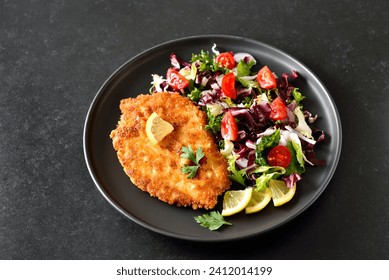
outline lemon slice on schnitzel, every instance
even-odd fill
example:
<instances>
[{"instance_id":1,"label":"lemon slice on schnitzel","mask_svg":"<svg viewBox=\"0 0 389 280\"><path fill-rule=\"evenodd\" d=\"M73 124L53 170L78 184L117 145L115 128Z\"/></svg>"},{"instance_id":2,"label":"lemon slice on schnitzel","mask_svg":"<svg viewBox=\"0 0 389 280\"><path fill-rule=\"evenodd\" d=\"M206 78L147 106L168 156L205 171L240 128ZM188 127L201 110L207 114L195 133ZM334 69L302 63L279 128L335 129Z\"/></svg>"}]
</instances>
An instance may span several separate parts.
<instances>
[{"instance_id":1,"label":"lemon slice on schnitzel","mask_svg":"<svg viewBox=\"0 0 389 280\"><path fill-rule=\"evenodd\" d=\"M253 190L251 198L248 204L245 209L245 214L250 214L255 213L260 211L267 206L270 201L272 198L272 194L271 189L267 188L263 191L257 191Z\"/></svg>"},{"instance_id":2,"label":"lemon slice on schnitzel","mask_svg":"<svg viewBox=\"0 0 389 280\"><path fill-rule=\"evenodd\" d=\"M282 180L271 180L269 183L269 187L272 193L272 197L274 206L280 206L288 202L292 199L295 194L296 190L296 184L295 184L290 188L287 187L285 182Z\"/></svg>"},{"instance_id":3,"label":"lemon slice on schnitzel","mask_svg":"<svg viewBox=\"0 0 389 280\"><path fill-rule=\"evenodd\" d=\"M230 216L239 212L246 208L246 207L250 201L252 195L253 189L254 188L249 187L243 190L234 190L228 191L224 194L223 203L222 216Z\"/></svg>"},{"instance_id":4,"label":"lemon slice on schnitzel","mask_svg":"<svg viewBox=\"0 0 389 280\"><path fill-rule=\"evenodd\" d=\"M147 137L153 144L157 144L161 141L169 134L174 130L174 127L168 122L162 119L157 113L153 112L149 117L146 122L146 133Z\"/></svg>"}]
</instances>

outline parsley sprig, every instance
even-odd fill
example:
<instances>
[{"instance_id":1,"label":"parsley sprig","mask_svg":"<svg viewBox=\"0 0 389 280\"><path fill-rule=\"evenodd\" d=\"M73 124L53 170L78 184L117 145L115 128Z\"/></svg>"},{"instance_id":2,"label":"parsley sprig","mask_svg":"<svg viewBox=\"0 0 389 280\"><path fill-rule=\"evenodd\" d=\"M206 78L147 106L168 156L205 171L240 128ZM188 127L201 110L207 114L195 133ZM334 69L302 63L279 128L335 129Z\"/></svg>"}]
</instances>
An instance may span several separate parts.
<instances>
[{"instance_id":1,"label":"parsley sprig","mask_svg":"<svg viewBox=\"0 0 389 280\"><path fill-rule=\"evenodd\" d=\"M194 163L194 165L185 165L185 166L181 168L181 171L186 174L188 174L187 179L191 179L195 177L200 166L200 161L204 156L204 154L200 146L199 148L198 148L195 155L191 146L189 144L187 147L183 146L181 152L182 150L181 158L184 158L188 159Z\"/></svg>"},{"instance_id":2,"label":"parsley sprig","mask_svg":"<svg viewBox=\"0 0 389 280\"><path fill-rule=\"evenodd\" d=\"M222 225L231 225L231 223L225 221L223 216L217 211L213 211L208 214L204 214L200 216L198 216L194 218L196 222L200 224L202 226L207 228L212 231L219 229Z\"/></svg>"}]
</instances>

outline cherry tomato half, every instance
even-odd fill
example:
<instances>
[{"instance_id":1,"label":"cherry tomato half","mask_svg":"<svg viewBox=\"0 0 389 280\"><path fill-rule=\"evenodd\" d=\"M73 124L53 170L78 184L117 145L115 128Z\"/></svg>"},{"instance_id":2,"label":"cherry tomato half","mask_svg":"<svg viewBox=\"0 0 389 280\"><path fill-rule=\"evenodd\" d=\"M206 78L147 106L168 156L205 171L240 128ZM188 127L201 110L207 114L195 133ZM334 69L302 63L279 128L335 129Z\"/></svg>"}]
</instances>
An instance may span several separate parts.
<instances>
[{"instance_id":1,"label":"cherry tomato half","mask_svg":"<svg viewBox=\"0 0 389 280\"><path fill-rule=\"evenodd\" d=\"M287 168L291 162L292 158L291 152L290 151L286 146L278 145L270 150L267 156L267 161L269 165L274 166L279 166L285 168Z\"/></svg>"},{"instance_id":2,"label":"cherry tomato half","mask_svg":"<svg viewBox=\"0 0 389 280\"><path fill-rule=\"evenodd\" d=\"M271 89L276 87L276 79L274 75L268 67L269 66L265 66L261 69L260 69L256 77L257 81L261 87L261 88L266 89Z\"/></svg>"},{"instance_id":3,"label":"cherry tomato half","mask_svg":"<svg viewBox=\"0 0 389 280\"><path fill-rule=\"evenodd\" d=\"M170 86L174 89L176 90L180 90L185 88L189 85L189 81L182 75L176 70L173 68L169 68L167 72L167 81Z\"/></svg>"},{"instance_id":4,"label":"cherry tomato half","mask_svg":"<svg viewBox=\"0 0 389 280\"><path fill-rule=\"evenodd\" d=\"M223 138L224 139L233 141L237 139L238 135L238 127L235 119L230 111L228 111L224 116L222 119L221 124L221 134Z\"/></svg>"},{"instance_id":5,"label":"cherry tomato half","mask_svg":"<svg viewBox=\"0 0 389 280\"><path fill-rule=\"evenodd\" d=\"M270 106L271 111L269 117L274 120L282 120L288 117L288 115L286 106L279 96L275 99L274 99L270 105Z\"/></svg>"},{"instance_id":6,"label":"cherry tomato half","mask_svg":"<svg viewBox=\"0 0 389 280\"><path fill-rule=\"evenodd\" d=\"M222 90L225 95L226 96L231 98L234 99L237 97L237 92L235 86L235 77L233 73L232 72L230 73L225 75L222 80Z\"/></svg>"},{"instance_id":7,"label":"cherry tomato half","mask_svg":"<svg viewBox=\"0 0 389 280\"><path fill-rule=\"evenodd\" d=\"M236 64L236 62L233 55L229 52L224 52L217 55L217 56L215 60L218 64L220 67L224 67L230 69L230 70L234 68Z\"/></svg>"}]
</instances>

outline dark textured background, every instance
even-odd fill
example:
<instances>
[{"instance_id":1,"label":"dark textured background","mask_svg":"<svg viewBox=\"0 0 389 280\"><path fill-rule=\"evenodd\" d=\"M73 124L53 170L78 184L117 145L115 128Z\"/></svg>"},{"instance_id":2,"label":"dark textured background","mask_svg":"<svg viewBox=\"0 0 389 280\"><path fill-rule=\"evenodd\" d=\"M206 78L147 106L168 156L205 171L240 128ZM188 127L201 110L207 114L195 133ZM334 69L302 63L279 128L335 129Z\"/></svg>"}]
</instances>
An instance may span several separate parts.
<instances>
[{"instance_id":1,"label":"dark textured background","mask_svg":"<svg viewBox=\"0 0 389 280\"><path fill-rule=\"evenodd\" d=\"M281 259L389 259L389 254L388 127L389 1L206 1L202 0L190 1L66 1L12 1L0 0L0 259ZM308 210L291 222L275 230L252 239L218 244L200 244L168 238L143 228L122 216L108 204L94 185L85 164L82 143L84 121L90 104L98 89L114 70L136 54L153 46L172 39L201 34L229 34L259 40L281 49L302 61L319 77L329 90L340 112L343 129L343 147L338 169L324 193Z\"/></svg>"}]
</instances>

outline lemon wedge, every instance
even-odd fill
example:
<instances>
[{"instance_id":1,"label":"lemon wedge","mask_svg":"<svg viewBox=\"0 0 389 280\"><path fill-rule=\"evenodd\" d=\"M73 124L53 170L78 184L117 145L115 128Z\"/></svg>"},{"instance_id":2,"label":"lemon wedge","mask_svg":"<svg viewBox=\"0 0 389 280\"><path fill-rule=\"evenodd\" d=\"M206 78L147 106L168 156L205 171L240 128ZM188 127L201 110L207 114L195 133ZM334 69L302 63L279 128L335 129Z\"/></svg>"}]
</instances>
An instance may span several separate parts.
<instances>
[{"instance_id":1,"label":"lemon wedge","mask_svg":"<svg viewBox=\"0 0 389 280\"><path fill-rule=\"evenodd\" d=\"M169 134L174 130L174 127L168 122L162 119L157 113L153 112L149 117L146 122L146 134L151 143L156 144L157 144Z\"/></svg>"},{"instance_id":2,"label":"lemon wedge","mask_svg":"<svg viewBox=\"0 0 389 280\"><path fill-rule=\"evenodd\" d=\"M246 208L251 199L253 188L250 187L243 190L235 190L227 191L224 195L223 199L223 203L222 216L230 216L235 214L241 211Z\"/></svg>"},{"instance_id":3,"label":"lemon wedge","mask_svg":"<svg viewBox=\"0 0 389 280\"><path fill-rule=\"evenodd\" d=\"M268 188L267 188L263 191L257 191L253 190L251 198L248 204L245 209L245 214L250 214L255 213L260 211L267 206L270 201L272 198L272 191Z\"/></svg>"},{"instance_id":4,"label":"lemon wedge","mask_svg":"<svg viewBox=\"0 0 389 280\"><path fill-rule=\"evenodd\" d=\"M272 198L274 206L280 206L288 202L292 199L295 194L296 190L296 184L292 185L294 186L290 188L287 187L285 182L282 180L271 180L269 183L269 187L272 193Z\"/></svg>"}]
</instances>

